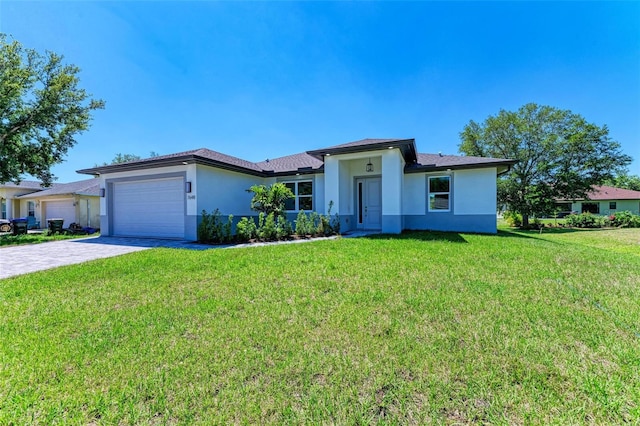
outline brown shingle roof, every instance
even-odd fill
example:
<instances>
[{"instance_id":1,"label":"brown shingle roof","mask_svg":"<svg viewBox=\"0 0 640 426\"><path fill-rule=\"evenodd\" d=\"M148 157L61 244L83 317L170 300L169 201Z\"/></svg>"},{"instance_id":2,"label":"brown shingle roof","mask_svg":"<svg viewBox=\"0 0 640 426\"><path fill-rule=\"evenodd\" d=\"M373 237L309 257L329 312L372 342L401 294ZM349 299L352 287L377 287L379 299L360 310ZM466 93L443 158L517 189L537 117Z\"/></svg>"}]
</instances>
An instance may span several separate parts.
<instances>
[{"instance_id":1,"label":"brown shingle roof","mask_svg":"<svg viewBox=\"0 0 640 426\"><path fill-rule=\"evenodd\" d=\"M589 194L589 200L640 200L640 191L636 191L627 189L624 189L607 186L594 186L592 191Z\"/></svg>"},{"instance_id":2,"label":"brown shingle roof","mask_svg":"<svg viewBox=\"0 0 640 426\"><path fill-rule=\"evenodd\" d=\"M323 159L325 155L350 153L391 148L399 148L407 164L405 171L410 172L421 172L446 168L469 168L477 166L483 167L514 164L513 160L431 154L416 154L414 139L375 139L369 138L338 145L323 149L314 150L255 163L207 149L203 148L112 165L101 166L88 169L78 170L79 173L92 174L97 174L192 163L204 164L259 176L269 176L274 174L281 174L318 171L323 169Z\"/></svg>"},{"instance_id":3,"label":"brown shingle roof","mask_svg":"<svg viewBox=\"0 0 640 426\"><path fill-rule=\"evenodd\" d=\"M315 170L322 169L324 163L320 160L310 155L305 152L263 161L255 164L264 171L268 172L271 171L275 173L281 173L297 171L301 169L306 169Z\"/></svg>"},{"instance_id":4,"label":"brown shingle roof","mask_svg":"<svg viewBox=\"0 0 640 426\"><path fill-rule=\"evenodd\" d=\"M201 148L167 155L159 156L122 163L79 170L76 172L87 174L96 174L145 168L182 164L183 163L198 163L210 165L253 174L261 174L262 171L255 163L205 148Z\"/></svg>"},{"instance_id":5,"label":"brown shingle roof","mask_svg":"<svg viewBox=\"0 0 640 426\"><path fill-rule=\"evenodd\" d=\"M514 164L515 160L500 159L485 157L462 156L456 155L427 154L423 153L419 153L418 156L417 167L428 168L445 168L447 167L458 168L462 166L474 166L479 165L486 166L491 165Z\"/></svg>"},{"instance_id":6,"label":"brown shingle roof","mask_svg":"<svg viewBox=\"0 0 640 426\"><path fill-rule=\"evenodd\" d=\"M206 148L202 148L195 151L192 155L196 156L214 161L231 165L246 169L260 172L262 169L252 162L235 157L224 154L216 151L210 150Z\"/></svg>"}]
</instances>

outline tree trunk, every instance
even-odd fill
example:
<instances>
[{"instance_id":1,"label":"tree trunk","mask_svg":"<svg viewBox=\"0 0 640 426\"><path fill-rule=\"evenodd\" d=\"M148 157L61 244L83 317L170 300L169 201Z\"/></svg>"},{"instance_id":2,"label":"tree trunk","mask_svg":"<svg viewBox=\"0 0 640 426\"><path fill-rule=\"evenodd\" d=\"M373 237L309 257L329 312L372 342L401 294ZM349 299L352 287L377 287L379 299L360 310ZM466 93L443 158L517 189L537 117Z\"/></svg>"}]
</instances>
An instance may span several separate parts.
<instances>
[{"instance_id":1,"label":"tree trunk","mask_svg":"<svg viewBox=\"0 0 640 426\"><path fill-rule=\"evenodd\" d=\"M528 228L529 226L529 215L527 214L522 214L522 228Z\"/></svg>"}]
</instances>

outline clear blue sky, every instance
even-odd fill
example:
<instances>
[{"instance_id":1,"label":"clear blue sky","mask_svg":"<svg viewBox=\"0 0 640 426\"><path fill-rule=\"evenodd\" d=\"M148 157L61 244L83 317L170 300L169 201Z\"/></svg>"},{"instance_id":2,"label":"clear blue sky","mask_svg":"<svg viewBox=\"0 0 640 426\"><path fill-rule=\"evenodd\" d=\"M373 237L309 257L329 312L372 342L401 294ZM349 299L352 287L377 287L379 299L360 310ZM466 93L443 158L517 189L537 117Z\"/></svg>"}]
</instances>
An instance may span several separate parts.
<instances>
[{"instance_id":1,"label":"clear blue sky","mask_svg":"<svg viewBox=\"0 0 640 426\"><path fill-rule=\"evenodd\" d=\"M599 125L608 125L611 134L635 160L630 171L640 175L640 2L537 2L533 3L485 2L303 2L40 2L0 1L0 29L30 48L59 52L82 69L81 85L96 97L106 100L106 109L95 113L92 128L80 137L64 163L53 170L62 182L85 178L73 171L111 160L117 152L148 156L151 151L163 154L205 147L249 160L258 161L369 137L415 138L420 152L458 153L459 133L469 120L481 121L502 109L513 110L530 101L570 110Z\"/></svg>"}]
</instances>

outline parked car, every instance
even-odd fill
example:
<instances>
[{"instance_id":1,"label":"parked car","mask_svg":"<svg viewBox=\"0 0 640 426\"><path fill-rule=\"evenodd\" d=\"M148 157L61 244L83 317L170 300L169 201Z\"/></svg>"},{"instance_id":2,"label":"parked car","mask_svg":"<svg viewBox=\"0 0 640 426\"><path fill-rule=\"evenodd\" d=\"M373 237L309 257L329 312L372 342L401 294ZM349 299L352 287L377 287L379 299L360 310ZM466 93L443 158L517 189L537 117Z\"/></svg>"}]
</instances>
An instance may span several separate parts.
<instances>
[{"instance_id":1,"label":"parked car","mask_svg":"<svg viewBox=\"0 0 640 426\"><path fill-rule=\"evenodd\" d=\"M0 232L11 232L12 228L11 222L9 220L1 219L0 220Z\"/></svg>"}]
</instances>

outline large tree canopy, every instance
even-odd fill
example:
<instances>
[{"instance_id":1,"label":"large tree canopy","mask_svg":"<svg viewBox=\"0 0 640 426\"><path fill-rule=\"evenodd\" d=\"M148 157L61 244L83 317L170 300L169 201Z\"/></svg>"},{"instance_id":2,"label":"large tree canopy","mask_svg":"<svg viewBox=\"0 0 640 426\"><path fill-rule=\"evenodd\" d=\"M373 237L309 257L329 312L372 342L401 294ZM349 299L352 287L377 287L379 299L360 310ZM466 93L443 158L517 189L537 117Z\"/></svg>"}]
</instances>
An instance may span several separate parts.
<instances>
[{"instance_id":1,"label":"large tree canopy","mask_svg":"<svg viewBox=\"0 0 640 426\"><path fill-rule=\"evenodd\" d=\"M618 188L640 191L640 176L623 173L611 179L606 180L604 183L606 185Z\"/></svg>"},{"instance_id":2,"label":"large tree canopy","mask_svg":"<svg viewBox=\"0 0 640 426\"><path fill-rule=\"evenodd\" d=\"M78 87L78 66L63 64L63 57L51 52L42 55L34 50L25 48L18 42L0 33L0 184L10 181L19 182L25 173L40 179L46 186L54 179L50 171L51 166L62 162L68 150L76 143L75 136L88 129L92 110L104 108L104 101L92 99L83 89Z\"/></svg>"},{"instance_id":3,"label":"large tree canopy","mask_svg":"<svg viewBox=\"0 0 640 426\"><path fill-rule=\"evenodd\" d=\"M467 155L506 158L518 160L509 173L502 176L498 183L498 201L500 205L506 205L508 209L523 214L523 225L528 225L528 216L538 214L548 214L553 210L556 199L585 197L593 185L598 185L624 171L632 159L621 151L621 145L608 137L608 129L588 122L581 116L570 111L528 103L515 112L502 110L495 116L489 116L482 125L470 120L461 133L460 152Z\"/></svg>"}]
</instances>

